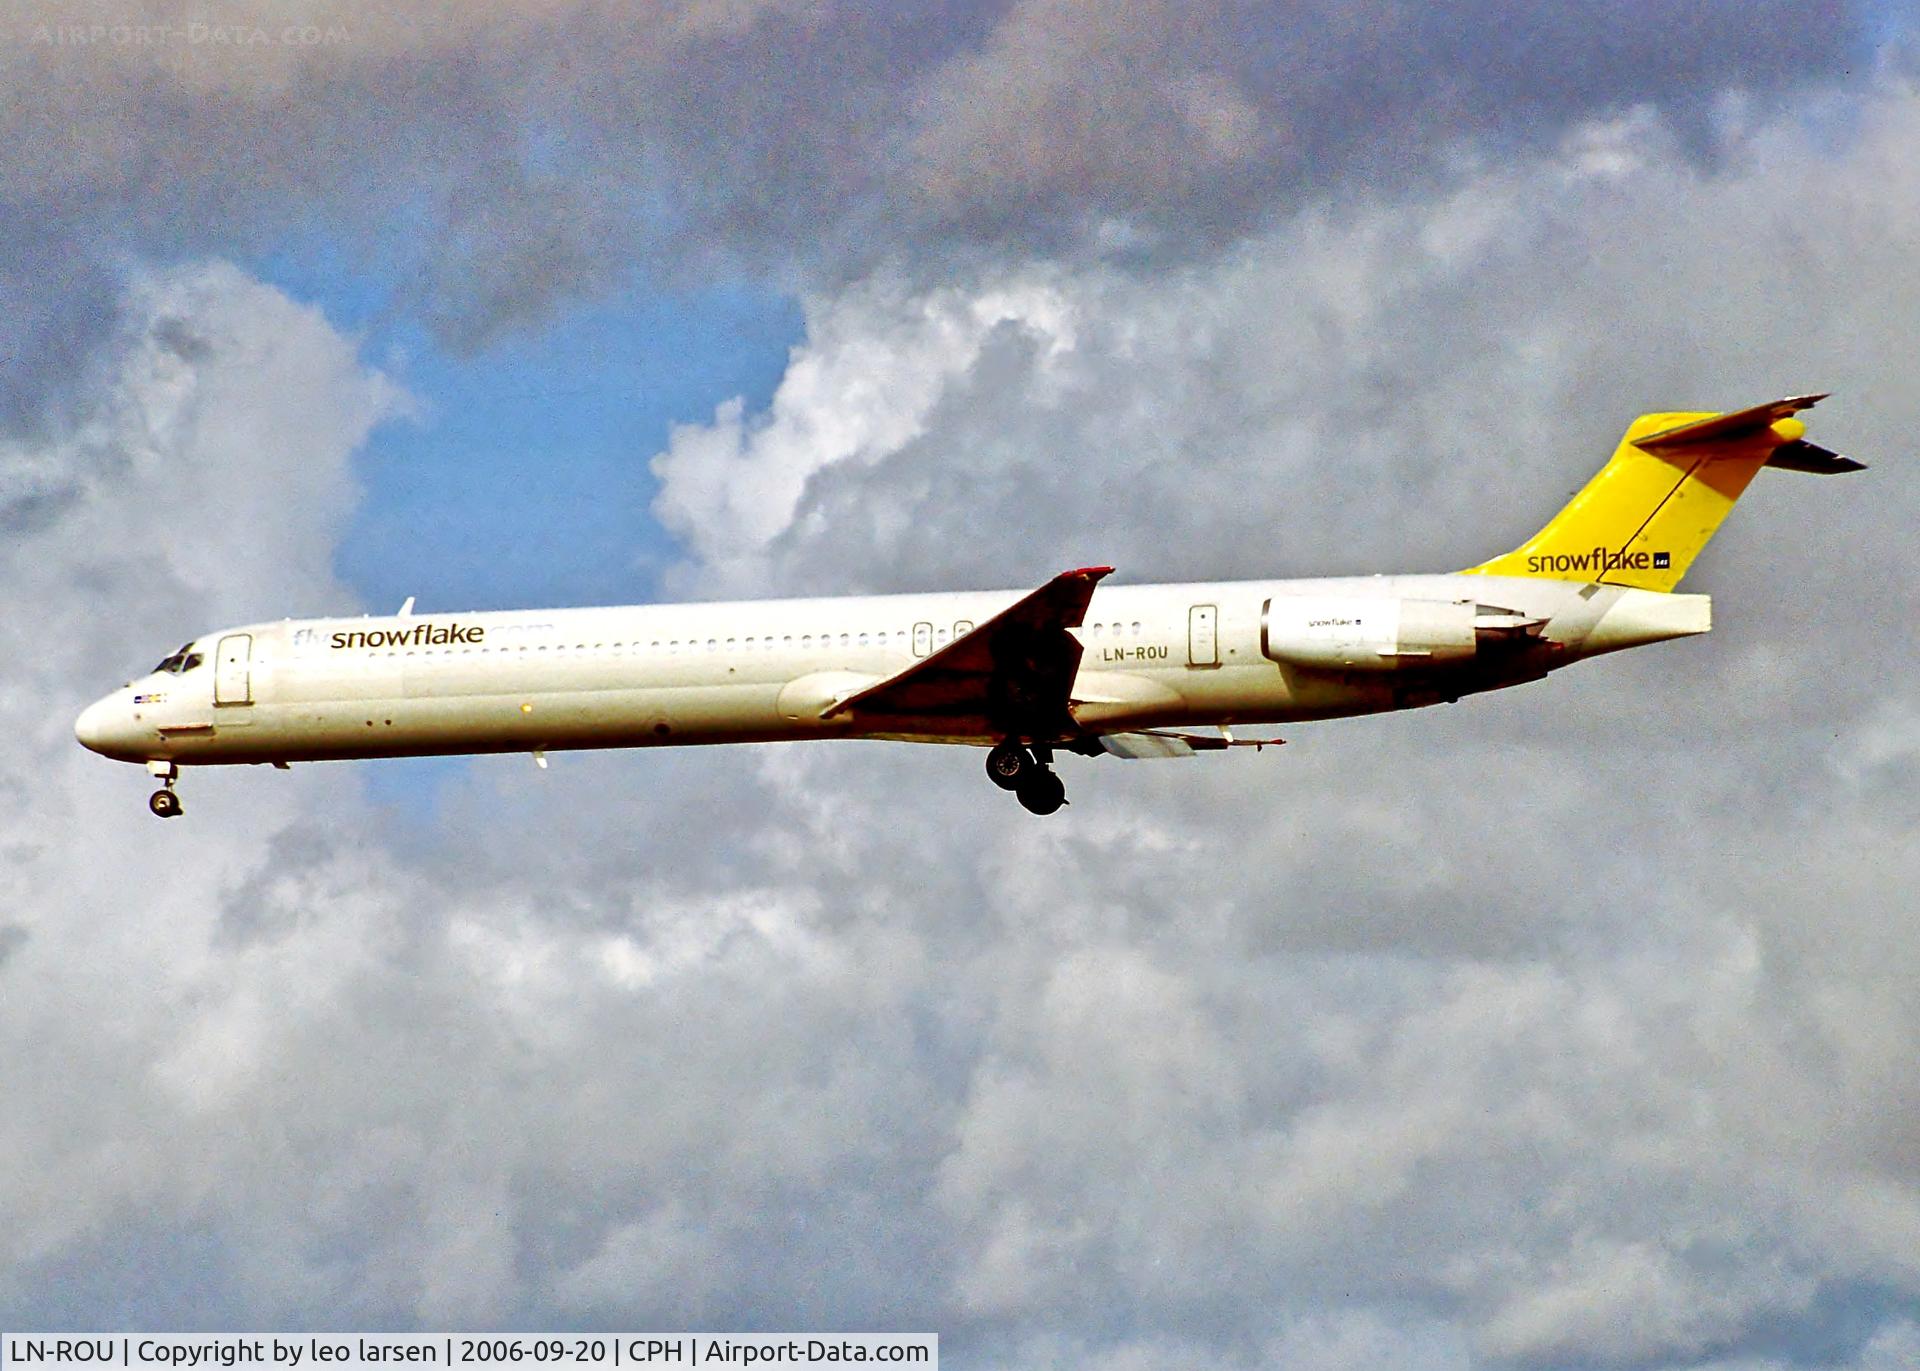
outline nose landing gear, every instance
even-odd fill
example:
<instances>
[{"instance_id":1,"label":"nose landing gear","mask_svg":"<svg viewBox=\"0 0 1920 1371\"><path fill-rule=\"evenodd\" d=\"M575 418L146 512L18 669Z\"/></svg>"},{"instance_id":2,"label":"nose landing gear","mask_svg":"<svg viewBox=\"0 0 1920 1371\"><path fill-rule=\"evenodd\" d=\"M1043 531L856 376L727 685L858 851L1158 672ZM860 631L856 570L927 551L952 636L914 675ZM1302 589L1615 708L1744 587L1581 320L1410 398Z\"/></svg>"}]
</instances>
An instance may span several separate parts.
<instances>
[{"instance_id":1,"label":"nose landing gear","mask_svg":"<svg viewBox=\"0 0 1920 1371\"><path fill-rule=\"evenodd\" d=\"M1049 764L1052 750L1042 747L1031 751L1010 739L994 747L988 754L986 768L990 779L1002 789L1013 791L1023 807L1037 815L1050 815L1067 803L1063 784Z\"/></svg>"},{"instance_id":2,"label":"nose landing gear","mask_svg":"<svg viewBox=\"0 0 1920 1371\"><path fill-rule=\"evenodd\" d=\"M154 815L161 818L178 817L183 811L182 802L173 788L178 776L178 766L170 761L151 761L146 765L149 772L162 783L162 788L152 793L149 799L149 808Z\"/></svg>"}]
</instances>

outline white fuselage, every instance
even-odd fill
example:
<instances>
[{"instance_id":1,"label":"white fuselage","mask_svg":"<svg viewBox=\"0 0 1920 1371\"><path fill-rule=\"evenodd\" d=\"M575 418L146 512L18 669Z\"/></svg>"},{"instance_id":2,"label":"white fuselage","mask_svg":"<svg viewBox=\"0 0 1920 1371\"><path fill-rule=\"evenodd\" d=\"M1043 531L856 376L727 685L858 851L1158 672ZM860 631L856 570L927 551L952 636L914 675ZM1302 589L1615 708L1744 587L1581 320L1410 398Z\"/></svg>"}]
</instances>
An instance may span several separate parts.
<instances>
[{"instance_id":1,"label":"white fuselage","mask_svg":"<svg viewBox=\"0 0 1920 1371\"><path fill-rule=\"evenodd\" d=\"M822 717L837 702L912 665L1019 600L1024 592L1006 591L278 621L209 634L182 651L197 664L140 678L89 707L75 728L87 747L129 761L207 764L856 737L976 744L999 741L984 730L875 726L854 716ZM1556 581L1453 575L1098 587L1076 633L1084 649L1069 708L1084 737L1163 727L1276 723L1412 707L1533 678L1579 657L1706 630L1707 599Z\"/></svg>"}]
</instances>

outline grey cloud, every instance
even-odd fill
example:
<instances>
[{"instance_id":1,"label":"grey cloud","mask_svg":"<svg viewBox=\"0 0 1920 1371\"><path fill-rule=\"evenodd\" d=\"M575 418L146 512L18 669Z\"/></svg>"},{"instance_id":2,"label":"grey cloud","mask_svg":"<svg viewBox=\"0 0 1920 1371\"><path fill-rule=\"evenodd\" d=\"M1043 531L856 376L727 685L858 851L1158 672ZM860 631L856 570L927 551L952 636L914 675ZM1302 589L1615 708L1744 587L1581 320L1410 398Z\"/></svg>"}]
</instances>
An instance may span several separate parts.
<instances>
[{"instance_id":1,"label":"grey cloud","mask_svg":"<svg viewBox=\"0 0 1920 1371\"><path fill-rule=\"evenodd\" d=\"M1839 392L1812 420L1833 441L1866 455L1901 452L1909 422L1900 363L1908 300L1903 244L1883 233L1915 191L1903 153L1916 119L1912 99L1897 93L1872 104L1852 145L1837 155L1790 119L1750 129L1734 169L1702 181L1675 162L1658 123L1639 116L1586 131L1525 170L1488 170L1435 201L1386 199L1341 215L1312 214L1246 244L1208 268L1144 282L1122 271L1016 267L930 293L886 277L811 303L808 340L768 411L681 429L660 459L660 516L686 538L712 591L766 584L894 588L1040 577L1063 558L1094 557L1144 579L1450 569L1520 541L1589 476L1639 408L1723 404L1815 386ZM1844 551L1888 543L1884 504L1838 482L1797 484L1768 473L1700 571L1784 597L1795 632L1810 631L1837 601L1876 614L1898 600L1893 564ZM1777 573L1788 548L1804 545L1816 510L1834 553L1807 557L1790 582ZM1802 210L1810 202L1831 207L1826 229L1809 234ZM1897 458L1860 481L1904 481Z\"/></svg>"},{"instance_id":2,"label":"grey cloud","mask_svg":"<svg viewBox=\"0 0 1920 1371\"><path fill-rule=\"evenodd\" d=\"M445 228L407 304L420 310L447 344L461 351L477 351L506 334L541 324L566 303L615 287L633 270L633 259L642 252L622 212L588 187L554 174L534 176L511 159L496 159L475 170L448 194Z\"/></svg>"},{"instance_id":3,"label":"grey cloud","mask_svg":"<svg viewBox=\"0 0 1920 1371\"><path fill-rule=\"evenodd\" d=\"M1869 15L1768 2L1583 11L1578 20L1531 5L1484 4L1437 14L1351 4L1082 7L1049 1L937 7L682 4L648 7L499 0L408 18L364 0L285 6L234 4L219 22L267 34L269 43L60 41L56 29L180 22L168 5L102 0L65 9L59 24L17 23L0 48L0 88L9 89L0 188L15 226L8 255L15 365L0 381L0 419L22 431L71 394L72 369L100 338L123 256L162 260L256 252L316 226L405 279L394 307L420 312L451 345L471 349L637 274L676 283L734 270L783 286L849 280L886 261L936 276L960 261L1045 252L1191 261L1311 197L1427 177L1462 144L1547 141L1578 118L1647 103L1693 128L1728 90L1766 101L1873 61ZM326 41L281 42L291 17Z\"/></svg>"},{"instance_id":4,"label":"grey cloud","mask_svg":"<svg viewBox=\"0 0 1920 1371\"><path fill-rule=\"evenodd\" d=\"M1859 49L1857 31L1799 7L1659 6L1568 15L1527 5L1491 4L1437 9L1330 3L1288 7L1137 5L1122 10L1031 0L1013 7L983 47L944 68L922 105L909 164L917 197L938 219L988 239L1052 233L1056 242L1073 241L1101 219L1121 220L1154 238L1160 256L1221 243L1257 225L1273 211L1340 187L1356 173L1375 184L1421 175L1436 151L1483 134L1521 143L1552 136L1570 120L1652 102L1694 120L1729 86L1766 91L1815 71L1836 74Z\"/></svg>"},{"instance_id":5,"label":"grey cloud","mask_svg":"<svg viewBox=\"0 0 1920 1371\"><path fill-rule=\"evenodd\" d=\"M1568 17L1529 5L1485 4L1433 13L1343 2L1281 7L1239 4L1095 6L1027 0L1008 6L958 6L927 16L861 7L774 11L722 35L703 34L671 52L674 76L662 83L657 44L619 69L563 74L559 86L604 114L602 128L633 118L639 143L665 159L679 205L695 207L689 228L747 253L845 272L890 259L943 264L954 249L1002 255L1116 245L1174 261L1216 248L1273 214L1353 183L1392 184L1430 174L1435 156L1477 138L1533 144L1580 118L1652 103L1694 128L1730 88L1764 100L1872 60L1867 16L1786 5L1665 5Z\"/></svg>"},{"instance_id":6,"label":"grey cloud","mask_svg":"<svg viewBox=\"0 0 1920 1371\"><path fill-rule=\"evenodd\" d=\"M7 455L77 495L0 561L13 603L0 700L22 776L1 881L18 928L0 996L0 1307L16 1325L103 1310L208 1324L909 1326L940 1328L956 1365L1521 1366L1893 1366L1912 1359L1920 1182L1907 1064L1920 1013L1911 975L1913 689L1901 674L1908 412L1912 97L1895 90L1863 104L1860 137L1835 149L1763 120L1717 176L1696 176L1652 115L1605 125L1515 169L1482 168L1440 201L1391 196L1288 223L1153 281L1084 264L1006 268L930 294L902 276L815 295L793 373L820 389L684 431L664 472L695 590L880 588L1038 579L1087 538L1142 578L1460 564L1522 535L1598 462L1634 408L1837 385L1814 430L1878 464L1846 482L1766 475L1695 575L1719 600L1717 632L1441 711L1297 729L1280 752L1153 765L1066 758L1073 808L1037 825L984 785L975 755L874 744L483 760L447 783L429 832L395 831L347 766L193 775L186 821L154 825L136 772L77 753L71 709L120 674L135 626L232 620L326 598L352 448L405 403L320 316L226 267L167 274L116 302L111 342L87 354L92 404ZM189 545L164 530L204 506L220 512Z\"/></svg>"},{"instance_id":7,"label":"grey cloud","mask_svg":"<svg viewBox=\"0 0 1920 1371\"><path fill-rule=\"evenodd\" d=\"M339 871L336 838L326 833L297 828L274 834L265 851L263 863L222 896L219 923L211 941L225 951L278 942L297 931L302 921L335 902L346 890L326 882L327 873Z\"/></svg>"},{"instance_id":8,"label":"grey cloud","mask_svg":"<svg viewBox=\"0 0 1920 1371\"><path fill-rule=\"evenodd\" d=\"M1186 767L1069 766L1073 823L1008 834L982 893L1011 946L938 1190L961 1251L950 1296L975 1317L1029 1327L1070 1306L1096 1327L1210 1325L1221 1340L1271 1335L1186 1287L1188 1272L1231 1273L1241 1310L1361 1296L1464 1321L1481 1356L1503 1364L1653 1365L1772 1357L1783 1326L1833 1364L1877 1365L1910 1338L1896 1316L1865 1327L1844 1311L1889 1283L1912 1301L1913 1137L1898 1051L1920 1010L1900 969L1911 933L1913 691L1886 656L1904 638L1905 452L1911 308L1897 225L1913 200L1910 93L1868 103L1856 138L1839 150L1791 120L1754 125L1719 176L1696 179L1646 116L1583 131L1548 159L1470 179L1440 202L1394 201L1293 224L1202 270L1141 284L1120 273L1026 269L935 294L885 279L812 303L808 343L765 416L729 409L662 455L663 509L697 554L688 583L711 590L1009 584L1080 560L1119 560L1143 579L1458 566L1523 537L1601 461L1636 408L1735 402L1815 384L1841 392L1813 421L1842 446L1882 460L1850 484L1761 479L1695 576L1722 607L1715 636L1585 667L1550 684L1420 715L1299 728L1281 754ZM1825 232L1801 230L1807 203L1831 207Z\"/></svg>"},{"instance_id":9,"label":"grey cloud","mask_svg":"<svg viewBox=\"0 0 1920 1371\"><path fill-rule=\"evenodd\" d=\"M0 927L0 968L4 967L6 961L19 951L31 936L26 929L17 925L10 924Z\"/></svg>"}]
</instances>

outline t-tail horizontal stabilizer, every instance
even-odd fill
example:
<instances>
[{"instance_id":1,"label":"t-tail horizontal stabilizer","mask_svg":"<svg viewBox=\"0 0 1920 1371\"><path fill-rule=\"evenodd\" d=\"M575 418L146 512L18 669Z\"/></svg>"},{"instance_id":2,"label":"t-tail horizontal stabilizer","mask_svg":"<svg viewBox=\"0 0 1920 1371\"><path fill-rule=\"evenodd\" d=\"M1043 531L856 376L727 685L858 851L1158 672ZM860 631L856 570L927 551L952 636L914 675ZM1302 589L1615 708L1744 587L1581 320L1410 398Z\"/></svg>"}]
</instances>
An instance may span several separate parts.
<instances>
[{"instance_id":1,"label":"t-tail horizontal stabilizer","mask_svg":"<svg viewBox=\"0 0 1920 1371\"><path fill-rule=\"evenodd\" d=\"M1765 465L1770 467L1822 475L1844 474L1867 469L1867 464L1802 439L1798 439L1776 447Z\"/></svg>"},{"instance_id":2,"label":"t-tail horizontal stabilizer","mask_svg":"<svg viewBox=\"0 0 1920 1371\"><path fill-rule=\"evenodd\" d=\"M1776 443L1793 439L1804 433L1804 423L1793 417L1829 397L1828 392L1784 399L1738 411L1705 415L1642 416L1634 428L1659 417L1687 419L1682 423L1628 438L1636 446L1648 452L1664 453L1684 447L1715 443L1730 443L1761 436L1763 430L1773 429L1769 441Z\"/></svg>"},{"instance_id":3,"label":"t-tail horizontal stabilizer","mask_svg":"<svg viewBox=\"0 0 1920 1371\"><path fill-rule=\"evenodd\" d=\"M1793 416L1830 396L1819 394L1790 398L1680 426L1637 440L1636 446L1655 453L1673 453L1690 446L1713 442L1727 443L1760 437L1763 429L1772 430L1766 437L1776 444L1764 466L1823 475L1843 474L1866 469L1866 464L1803 439L1804 423Z\"/></svg>"}]
</instances>

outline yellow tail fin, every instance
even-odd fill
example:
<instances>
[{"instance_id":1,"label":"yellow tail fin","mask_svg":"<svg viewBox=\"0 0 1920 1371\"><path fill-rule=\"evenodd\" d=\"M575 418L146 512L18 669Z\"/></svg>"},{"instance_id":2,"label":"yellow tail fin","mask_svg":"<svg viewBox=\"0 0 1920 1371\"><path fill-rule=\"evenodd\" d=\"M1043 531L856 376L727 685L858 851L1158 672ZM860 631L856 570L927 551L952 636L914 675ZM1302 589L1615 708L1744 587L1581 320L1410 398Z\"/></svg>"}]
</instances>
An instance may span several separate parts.
<instances>
[{"instance_id":1,"label":"yellow tail fin","mask_svg":"<svg viewBox=\"0 0 1920 1371\"><path fill-rule=\"evenodd\" d=\"M1731 413L1656 413L1642 415L1631 424L1610 461L1538 534L1514 551L1466 570L1471 573L1604 583L1656 591L1672 591L1761 467L1767 464L1827 474L1861 469L1861 464L1802 440L1805 425L1794 416L1826 396L1813 394Z\"/></svg>"}]
</instances>

